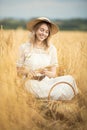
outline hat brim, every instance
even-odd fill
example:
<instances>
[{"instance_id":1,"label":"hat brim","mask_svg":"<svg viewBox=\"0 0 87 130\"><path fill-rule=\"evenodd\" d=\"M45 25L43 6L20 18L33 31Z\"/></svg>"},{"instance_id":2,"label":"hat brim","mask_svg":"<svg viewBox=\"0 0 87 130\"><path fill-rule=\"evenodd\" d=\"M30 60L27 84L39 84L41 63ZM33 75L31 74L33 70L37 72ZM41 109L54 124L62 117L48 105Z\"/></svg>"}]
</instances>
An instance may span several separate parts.
<instances>
[{"instance_id":1,"label":"hat brim","mask_svg":"<svg viewBox=\"0 0 87 130\"><path fill-rule=\"evenodd\" d=\"M38 19L34 19L28 22L26 26L27 26L27 28L31 33L33 31L33 27L38 23L42 21L45 22L49 23L51 26L51 35L52 35L56 34L59 30L57 26L58 25L56 25L48 19L46 18L36 18Z\"/></svg>"}]
</instances>

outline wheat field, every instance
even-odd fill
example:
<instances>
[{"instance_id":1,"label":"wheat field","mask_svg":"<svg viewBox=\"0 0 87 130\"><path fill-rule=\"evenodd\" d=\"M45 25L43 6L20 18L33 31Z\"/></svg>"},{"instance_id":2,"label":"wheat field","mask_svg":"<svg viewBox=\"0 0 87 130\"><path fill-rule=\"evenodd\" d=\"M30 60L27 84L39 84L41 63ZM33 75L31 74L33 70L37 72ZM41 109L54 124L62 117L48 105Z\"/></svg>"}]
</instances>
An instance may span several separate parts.
<instances>
[{"instance_id":1,"label":"wheat field","mask_svg":"<svg viewBox=\"0 0 87 130\"><path fill-rule=\"evenodd\" d=\"M17 76L16 67L16 63L15 65L18 55L18 47L23 43L27 41L28 41L30 35L28 31L19 29L20 30L5 30L1 29L0 32L0 130L86 130L87 126L87 72L87 32L71 31L61 31L57 34L51 38L51 42L53 42L56 47L58 51L58 55L59 67L57 71L58 76L63 75L70 74L75 78L77 85L79 89L79 93L75 98L70 101L59 101L55 102L55 101L40 100L36 99L33 95L26 91L24 87L24 81L22 81L22 79Z\"/></svg>"}]
</instances>

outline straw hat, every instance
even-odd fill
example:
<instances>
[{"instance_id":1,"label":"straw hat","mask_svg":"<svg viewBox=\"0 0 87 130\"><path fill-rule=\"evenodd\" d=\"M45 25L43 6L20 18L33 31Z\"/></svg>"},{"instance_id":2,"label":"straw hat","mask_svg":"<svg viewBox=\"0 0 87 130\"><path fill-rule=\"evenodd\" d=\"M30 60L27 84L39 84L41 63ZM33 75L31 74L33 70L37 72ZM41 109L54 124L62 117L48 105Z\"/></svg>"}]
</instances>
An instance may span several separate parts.
<instances>
[{"instance_id":1,"label":"straw hat","mask_svg":"<svg viewBox=\"0 0 87 130\"><path fill-rule=\"evenodd\" d=\"M51 26L51 35L53 35L57 33L58 31L58 27L52 22L47 18L45 17L39 17L41 18L37 18L32 20L27 23L27 28L31 33L33 31L33 27L38 23L44 21L42 22L46 22L50 24Z\"/></svg>"}]
</instances>

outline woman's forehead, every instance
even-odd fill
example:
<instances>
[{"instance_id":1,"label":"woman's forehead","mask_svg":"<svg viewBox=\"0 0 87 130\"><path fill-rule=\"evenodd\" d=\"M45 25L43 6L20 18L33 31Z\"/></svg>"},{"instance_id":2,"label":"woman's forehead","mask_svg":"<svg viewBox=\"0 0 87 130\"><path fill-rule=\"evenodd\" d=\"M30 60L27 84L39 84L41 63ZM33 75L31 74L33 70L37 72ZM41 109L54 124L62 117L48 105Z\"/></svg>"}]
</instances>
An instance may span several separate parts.
<instances>
[{"instance_id":1,"label":"woman's forehead","mask_svg":"<svg viewBox=\"0 0 87 130\"><path fill-rule=\"evenodd\" d=\"M44 24L41 24L39 28L44 28L48 30L49 30L49 29L46 23L42 23Z\"/></svg>"}]
</instances>

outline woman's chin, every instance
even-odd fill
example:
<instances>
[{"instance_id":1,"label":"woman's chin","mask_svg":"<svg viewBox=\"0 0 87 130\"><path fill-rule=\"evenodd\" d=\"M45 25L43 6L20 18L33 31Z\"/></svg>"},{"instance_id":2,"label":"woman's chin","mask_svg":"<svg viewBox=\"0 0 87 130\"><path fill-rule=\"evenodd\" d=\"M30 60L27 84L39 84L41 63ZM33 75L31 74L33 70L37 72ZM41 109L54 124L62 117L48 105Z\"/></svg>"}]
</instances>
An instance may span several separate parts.
<instances>
[{"instance_id":1,"label":"woman's chin","mask_svg":"<svg viewBox=\"0 0 87 130\"><path fill-rule=\"evenodd\" d=\"M44 38L40 38L37 40L41 41L41 42L45 40Z\"/></svg>"}]
</instances>

